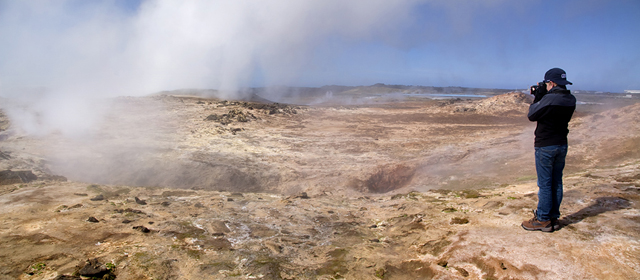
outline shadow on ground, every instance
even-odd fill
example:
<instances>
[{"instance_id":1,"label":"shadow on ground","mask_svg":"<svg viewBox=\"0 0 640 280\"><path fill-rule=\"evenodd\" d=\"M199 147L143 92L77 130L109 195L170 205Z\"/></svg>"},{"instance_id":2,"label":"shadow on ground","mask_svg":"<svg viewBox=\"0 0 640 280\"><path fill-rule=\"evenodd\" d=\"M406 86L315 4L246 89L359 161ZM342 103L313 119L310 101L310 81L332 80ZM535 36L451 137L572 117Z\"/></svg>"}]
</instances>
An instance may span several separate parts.
<instances>
[{"instance_id":1,"label":"shadow on ground","mask_svg":"<svg viewBox=\"0 0 640 280\"><path fill-rule=\"evenodd\" d=\"M631 204L629 200L619 197L601 197L596 199L594 203L578 211L563 218L559 222L562 227L573 224L577 223L587 218L596 216L609 211L613 211L630 208Z\"/></svg>"}]
</instances>

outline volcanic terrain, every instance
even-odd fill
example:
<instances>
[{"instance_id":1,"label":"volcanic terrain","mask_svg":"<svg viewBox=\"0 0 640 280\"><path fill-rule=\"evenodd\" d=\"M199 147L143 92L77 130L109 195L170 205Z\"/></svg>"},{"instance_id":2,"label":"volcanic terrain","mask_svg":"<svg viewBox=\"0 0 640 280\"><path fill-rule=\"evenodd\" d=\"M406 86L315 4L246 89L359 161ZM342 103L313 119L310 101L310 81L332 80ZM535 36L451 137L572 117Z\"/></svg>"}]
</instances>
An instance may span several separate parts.
<instances>
[{"instance_id":1,"label":"volcanic terrain","mask_svg":"<svg viewBox=\"0 0 640 280\"><path fill-rule=\"evenodd\" d=\"M570 144L565 174L561 229L552 233L524 231L519 223L530 218L538 200L532 142L535 125L525 118L531 97L515 92L482 98L434 100L408 94L385 96L359 96L342 103L338 93L295 105L274 103L254 97L236 101L204 97L196 92L180 91L141 97L121 97L106 101L98 122L80 137L54 132L36 136L27 134L12 122L9 111L0 112L0 279L78 279L91 276L106 279L636 279L640 278L640 108L638 99L583 96L570 125Z\"/></svg>"}]
</instances>

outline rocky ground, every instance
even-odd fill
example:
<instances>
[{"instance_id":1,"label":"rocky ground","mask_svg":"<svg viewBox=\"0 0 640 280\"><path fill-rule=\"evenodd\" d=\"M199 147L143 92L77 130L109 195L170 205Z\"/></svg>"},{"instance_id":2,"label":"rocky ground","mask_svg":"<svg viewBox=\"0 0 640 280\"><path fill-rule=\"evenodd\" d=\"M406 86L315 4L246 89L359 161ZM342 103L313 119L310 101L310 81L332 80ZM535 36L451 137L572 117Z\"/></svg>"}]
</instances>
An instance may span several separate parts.
<instances>
[{"instance_id":1,"label":"rocky ground","mask_svg":"<svg viewBox=\"0 0 640 280\"><path fill-rule=\"evenodd\" d=\"M370 99L357 105L320 104L310 107L165 94L147 97L115 99L92 132L79 138L57 133L34 137L20 131L5 114L0 115L0 249L0 279L78 279L78 275L122 279L638 279L640 275L640 209L640 105L609 100L579 105L571 127L561 230L551 233L523 231L519 223L530 218L537 201L532 146L534 124L525 120L529 98L517 92L478 100Z\"/></svg>"}]
</instances>

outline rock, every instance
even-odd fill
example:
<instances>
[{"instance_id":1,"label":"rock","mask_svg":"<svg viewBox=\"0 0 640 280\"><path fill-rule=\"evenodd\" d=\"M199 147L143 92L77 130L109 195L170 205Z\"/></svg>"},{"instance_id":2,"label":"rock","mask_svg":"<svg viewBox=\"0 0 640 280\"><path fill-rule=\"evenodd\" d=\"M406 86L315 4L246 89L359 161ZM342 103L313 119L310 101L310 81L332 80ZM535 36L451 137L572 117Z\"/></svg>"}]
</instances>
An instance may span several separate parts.
<instances>
[{"instance_id":1,"label":"rock","mask_svg":"<svg viewBox=\"0 0 640 280\"><path fill-rule=\"evenodd\" d=\"M94 217L89 217L87 221L93 223L99 223L99 220Z\"/></svg>"},{"instance_id":2,"label":"rock","mask_svg":"<svg viewBox=\"0 0 640 280\"><path fill-rule=\"evenodd\" d=\"M170 205L171 203L167 201L165 201L161 203L161 205L166 207Z\"/></svg>"},{"instance_id":3,"label":"rock","mask_svg":"<svg viewBox=\"0 0 640 280\"><path fill-rule=\"evenodd\" d=\"M134 221L126 219L122 221L122 223L127 224L132 222Z\"/></svg>"},{"instance_id":4,"label":"rock","mask_svg":"<svg viewBox=\"0 0 640 280\"><path fill-rule=\"evenodd\" d=\"M232 135L236 135L236 133L245 130L242 128L232 128L231 131Z\"/></svg>"},{"instance_id":5,"label":"rock","mask_svg":"<svg viewBox=\"0 0 640 280\"><path fill-rule=\"evenodd\" d=\"M457 211L457 209L456 208L448 207L444 209L443 208L442 212L447 213L452 213Z\"/></svg>"},{"instance_id":6,"label":"rock","mask_svg":"<svg viewBox=\"0 0 640 280\"><path fill-rule=\"evenodd\" d=\"M79 276L65 275L59 275L53 280L81 280L83 279Z\"/></svg>"},{"instance_id":7,"label":"rock","mask_svg":"<svg viewBox=\"0 0 640 280\"><path fill-rule=\"evenodd\" d=\"M114 211L121 214L124 213L145 214L144 213L144 212L140 210L129 208L125 209L115 209Z\"/></svg>"},{"instance_id":8,"label":"rock","mask_svg":"<svg viewBox=\"0 0 640 280\"><path fill-rule=\"evenodd\" d=\"M469 220L466 218L462 218L454 217L453 219L452 217L450 224L465 224L469 223Z\"/></svg>"},{"instance_id":9,"label":"rock","mask_svg":"<svg viewBox=\"0 0 640 280\"><path fill-rule=\"evenodd\" d=\"M79 270L79 272L80 276L89 277L94 277L101 278L101 277L109 272L108 268L103 264L101 263L96 259L89 259L84 266L84 267Z\"/></svg>"},{"instance_id":10,"label":"rock","mask_svg":"<svg viewBox=\"0 0 640 280\"><path fill-rule=\"evenodd\" d=\"M104 196L101 194L99 195L98 195L90 199L92 201L99 201L104 200Z\"/></svg>"},{"instance_id":11,"label":"rock","mask_svg":"<svg viewBox=\"0 0 640 280\"><path fill-rule=\"evenodd\" d=\"M134 226L133 229L136 230L140 231L144 233L149 233L150 231L149 229L143 226Z\"/></svg>"},{"instance_id":12,"label":"rock","mask_svg":"<svg viewBox=\"0 0 640 280\"><path fill-rule=\"evenodd\" d=\"M30 171L18 171L4 170L0 172L0 185L7 185L21 183L26 183L37 180L39 178Z\"/></svg>"},{"instance_id":13,"label":"rock","mask_svg":"<svg viewBox=\"0 0 640 280\"><path fill-rule=\"evenodd\" d=\"M227 114L218 115L212 114L206 117L204 121L214 121L219 123L225 125L229 124L235 121L240 122L248 122L250 118L257 119L254 115L248 112L244 112L239 109L230 109Z\"/></svg>"},{"instance_id":14,"label":"rock","mask_svg":"<svg viewBox=\"0 0 640 280\"><path fill-rule=\"evenodd\" d=\"M84 193L74 193L74 195L79 196L88 196L88 194Z\"/></svg>"},{"instance_id":15,"label":"rock","mask_svg":"<svg viewBox=\"0 0 640 280\"><path fill-rule=\"evenodd\" d=\"M147 204L145 200L142 200L137 197L135 197L135 202L140 205L145 205Z\"/></svg>"},{"instance_id":16,"label":"rock","mask_svg":"<svg viewBox=\"0 0 640 280\"><path fill-rule=\"evenodd\" d=\"M463 268L455 267L455 268L463 277L467 277L469 276L469 272Z\"/></svg>"}]
</instances>

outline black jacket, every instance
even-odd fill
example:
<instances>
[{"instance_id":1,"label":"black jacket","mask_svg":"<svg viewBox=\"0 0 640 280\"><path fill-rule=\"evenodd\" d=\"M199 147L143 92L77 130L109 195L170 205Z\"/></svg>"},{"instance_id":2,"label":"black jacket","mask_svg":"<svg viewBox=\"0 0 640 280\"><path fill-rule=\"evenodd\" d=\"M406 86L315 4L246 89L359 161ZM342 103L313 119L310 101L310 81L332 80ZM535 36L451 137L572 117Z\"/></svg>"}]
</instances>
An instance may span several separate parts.
<instances>
[{"instance_id":1,"label":"black jacket","mask_svg":"<svg viewBox=\"0 0 640 280\"><path fill-rule=\"evenodd\" d=\"M567 139L568 131L568 124L575 110L576 104L576 98L571 94L569 90L558 87L554 87L546 94L542 96L536 96L534 103L530 105L528 116L529 120L538 122L535 132L535 147L542 147L554 145L564 145L568 143Z\"/></svg>"}]
</instances>

